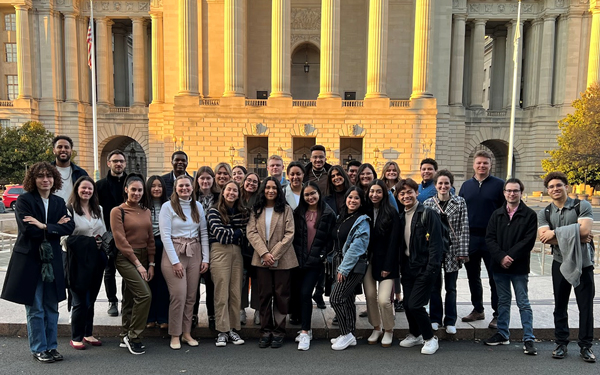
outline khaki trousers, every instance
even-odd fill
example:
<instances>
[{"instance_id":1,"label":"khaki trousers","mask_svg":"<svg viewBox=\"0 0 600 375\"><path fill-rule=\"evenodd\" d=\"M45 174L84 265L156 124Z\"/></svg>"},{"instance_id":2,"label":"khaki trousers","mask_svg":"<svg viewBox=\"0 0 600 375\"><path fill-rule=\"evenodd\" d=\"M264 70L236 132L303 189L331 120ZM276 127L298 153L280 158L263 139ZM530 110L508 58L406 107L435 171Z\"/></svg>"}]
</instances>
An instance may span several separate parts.
<instances>
[{"instance_id":1,"label":"khaki trousers","mask_svg":"<svg viewBox=\"0 0 600 375\"><path fill-rule=\"evenodd\" d=\"M122 335L127 335L131 340L138 339L145 328L152 298L151 291L148 282L143 279L134 264L132 263L119 252L115 262L116 268L122 277L125 285L123 291L122 314ZM133 249L134 253L143 266L148 270L148 263L147 250L145 249Z\"/></svg>"},{"instance_id":2,"label":"khaki trousers","mask_svg":"<svg viewBox=\"0 0 600 375\"><path fill-rule=\"evenodd\" d=\"M197 239L177 238L173 238L173 243L183 269L184 274L182 278L175 276L172 265L165 250L162 257L161 269L169 291L170 296L169 313L169 324L168 333L172 336L178 336L185 332L190 334L192 324L193 308L198 291L198 287L200 275L200 266L202 262L201 246ZM189 254L194 253L190 256L186 255L186 245Z\"/></svg>"},{"instance_id":3,"label":"khaki trousers","mask_svg":"<svg viewBox=\"0 0 600 375\"><path fill-rule=\"evenodd\" d=\"M240 247L236 245L226 245L218 243L211 243L210 263L212 278L214 285L215 295L214 299L215 305L215 311L216 329L220 332L228 332L233 328L237 330L241 330L240 318L241 298L243 279L243 260Z\"/></svg>"},{"instance_id":4,"label":"khaki trousers","mask_svg":"<svg viewBox=\"0 0 600 375\"><path fill-rule=\"evenodd\" d=\"M379 326L383 319L383 330L392 330L394 327L394 317L395 313L390 298L394 284L394 279L387 279L379 282L379 287L377 287L377 281L372 278L372 265L369 264L367 271L363 280L363 283L367 306L368 318L369 323L374 327Z\"/></svg>"}]
</instances>

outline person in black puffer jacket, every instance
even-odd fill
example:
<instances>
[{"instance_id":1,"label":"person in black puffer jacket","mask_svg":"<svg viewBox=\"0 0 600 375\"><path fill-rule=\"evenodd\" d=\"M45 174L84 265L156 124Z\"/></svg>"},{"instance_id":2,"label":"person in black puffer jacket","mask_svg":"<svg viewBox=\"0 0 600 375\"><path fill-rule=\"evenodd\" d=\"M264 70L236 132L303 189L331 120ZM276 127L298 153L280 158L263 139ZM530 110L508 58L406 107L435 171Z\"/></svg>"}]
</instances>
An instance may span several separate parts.
<instances>
[{"instance_id":1,"label":"person in black puffer jacket","mask_svg":"<svg viewBox=\"0 0 600 375\"><path fill-rule=\"evenodd\" d=\"M293 243L299 265L294 274L292 290L291 307L292 319L301 320L301 334L296 338L299 350L308 350L312 336L311 327L312 305L311 296L320 275L323 271L328 244L332 237L332 231L336 221L336 216L332 209L324 202L321 191L315 182L309 180L301 191L299 204L294 212L295 234Z\"/></svg>"}]
</instances>

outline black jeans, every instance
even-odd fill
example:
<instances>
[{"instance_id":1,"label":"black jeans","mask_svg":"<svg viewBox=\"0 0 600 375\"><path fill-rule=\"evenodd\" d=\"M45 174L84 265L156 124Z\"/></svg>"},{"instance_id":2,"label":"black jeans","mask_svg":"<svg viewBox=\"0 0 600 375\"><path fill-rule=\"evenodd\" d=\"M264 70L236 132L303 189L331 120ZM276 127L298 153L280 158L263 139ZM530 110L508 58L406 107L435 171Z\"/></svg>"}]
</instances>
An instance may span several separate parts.
<instances>
[{"instance_id":1,"label":"black jeans","mask_svg":"<svg viewBox=\"0 0 600 375\"><path fill-rule=\"evenodd\" d=\"M582 348L590 348L592 345L594 327L593 308L593 301L595 293L595 288L593 270L593 266L583 268L580 280L580 285L574 288L579 314L579 326L578 345ZM560 271L560 263L553 261L552 266L552 278L555 306L554 313L555 335L555 343L565 345L569 344L568 308L568 304L572 288L572 285L565 279Z\"/></svg>"},{"instance_id":2,"label":"black jeans","mask_svg":"<svg viewBox=\"0 0 600 375\"><path fill-rule=\"evenodd\" d=\"M97 256L96 266L93 271L89 287L85 290L70 289L72 300L71 329L72 329L72 340L78 342L82 342L84 337L88 337L93 335L93 329L94 307L95 302L102 284L102 277L106 263L106 254L101 250L97 250Z\"/></svg>"},{"instance_id":3,"label":"black jeans","mask_svg":"<svg viewBox=\"0 0 600 375\"><path fill-rule=\"evenodd\" d=\"M422 335L424 340L430 340L433 336L433 332L430 319L425 307L429 302L435 280L435 276L424 275L413 278L403 276L401 281L404 292L404 302L405 312L409 326L409 332L416 337Z\"/></svg>"},{"instance_id":4,"label":"black jeans","mask_svg":"<svg viewBox=\"0 0 600 375\"><path fill-rule=\"evenodd\" d=\"M448 273L440 269L435 281L430 302L430 317L431 321L446 326L455 326L457 318L457 306L456 302L457 294L456 284L457 286L458 271ZM445 289L445 300L442 304L442 272L444 273L443 282ZM442 319L445 311L445 316L442 322Z\"/></svg>"},{"instance_id":5,"label":"black jeans","mask_svg":"<svg viewBox=\"0 0 600 375\"><path fill-rule=\"evenodd\" d=\"M158 324L168 323L168 315L170 299L168 288L162 272L161 267L163 252L163 245L160 236L155 236L155 245L156 249L155 256L155 261L156 265L154 268L154 275L153 279L149 281L149 285L152 292L152 300L148 317L148 323L155 322L160 323Z\"/></svg>"},{"instance_id":6,"label":"black jeans","mask_svg":"<svg viewBox=\"0 0 600 375\"><path fill-rule=\"evenodd\" d=\"M483 260L488 274L488 278L491 291L491 304L494 318L498 316L498 300L491 261L491 256L485 242L485 237L472 235L471 234L469 248L469 262L465 263L465 268L467 273L471 295L471 300L474 310L480 313L484 312L483 301L483 288L481 278L481 261Z\"/></svg>"},{"instance_id":7,"label":"black jeans","mask_svg":"<svg viewBox=\"0 0 600 375\"><path fill-rule=\"evenodd\" d=\"M116 278L116 267L115 263L116 257L109 257L106 264L104 271L104 281L105 289L109 303L114 303L118 302L117 293Z\"/></svg>"},{"instance_id":8,"label":"black jeans","mask_svg":"<svg viewBox=\"0 0 600 375\"><path fill-rule=\"evenodd\" d=\"M325 266L321 265L316 268L293 269L292 274L292 297L290 303L290 313L292 317L301 319L301 329L307 331L311 329L311 322L313 306L312 301L312 297L313 291L318 283L320 278L324 275L323 270Z\"/></svg>"},{"instance_id":9,"label":"black jeans","mask_svg":"<svg viewBox=\"0 0 600 375\"><path fill-rule=\"evenodd\" d=\"M208 271L200 275L200 280L204 280L206 291L206 302L205 300L207 311L207 315L210 317L215 315L214 294L214 284L212 280L210 269ZM200 292L197 293L196 301L193 308L193 315L198 315L200 299Z\"/></svg>"}]
</instances>

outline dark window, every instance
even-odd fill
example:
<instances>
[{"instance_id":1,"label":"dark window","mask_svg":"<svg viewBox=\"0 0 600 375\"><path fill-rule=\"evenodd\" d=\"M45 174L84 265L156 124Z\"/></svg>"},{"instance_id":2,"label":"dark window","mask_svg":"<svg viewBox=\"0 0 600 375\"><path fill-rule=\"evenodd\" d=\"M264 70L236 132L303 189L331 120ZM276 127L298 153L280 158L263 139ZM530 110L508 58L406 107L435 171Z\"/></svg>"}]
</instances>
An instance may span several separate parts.
<instances>
[{"instance_id":1,"label":"dark window","mask_svg":"<svg viewBox=\"0 0 600 375\"><path fill-rule=\"evenodd\" d=\"M268 99L268 91L257 91L256 99Z\"/></svg>"},{"instance_id":2,"label":"dark window","mask_svg":"<svg viewBox=\"0 0 600 375\"><path fill-rule=\"evenodd\" d=\"M356 92L345 92L344 96L344 100L356 100Z\"/></svg>"}]
</instances>

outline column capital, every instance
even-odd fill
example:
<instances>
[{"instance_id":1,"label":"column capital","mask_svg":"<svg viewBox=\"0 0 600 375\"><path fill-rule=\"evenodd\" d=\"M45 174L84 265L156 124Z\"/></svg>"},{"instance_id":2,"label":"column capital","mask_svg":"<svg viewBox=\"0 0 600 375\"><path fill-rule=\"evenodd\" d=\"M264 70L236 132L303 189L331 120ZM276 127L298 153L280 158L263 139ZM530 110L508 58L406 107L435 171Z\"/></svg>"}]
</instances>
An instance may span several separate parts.
<instances>
[{"instance_id":1,"label":"column capital","mask_svg":"<svg viewBox=\"0 0 600 375\"><path fill-rule=\"evenodd\" d=\"M517 23L517 19L512 19L505 25L508 26L510 24L513 28ZM523 26L525 21L522 18L519 22L519 23L521 27Z\"/></svg>"},{"instance_id":2,"label":"column capital","mask_svg":"<svg viewBox=\"0 0 600 375\"><path fill-rule=\"evenodd\" d=\"M473 24L477 26L478 25L483 25L485 26L486 22L487 24L488 19L481 19L480 18L472 20Z\"/></svg>"},{"instance_id":3,"label":"column capital","mask_svg":"<svg viewBox=\"0 0 600 375\"><path fill-rule=\"evenodd\" d=\"M142 23L142 25L146 23L148 20L147 18L143 17L130 17L133 23Z\"/></svg>"},{"instance_id":4,"label":"column capital","mask_svg":"<svg viewBox=\"0 0 600 375\"><path fill-rule=\"evenodd\" d=\"M79 14L73 11L64 11L66 12L62 12L66 20L67 19L75 19Z\"/></svg>"},{"instance_id":5,"label":"column capital","mask_svg":"<svg viewBox=\"0 0 600 375\"><path fill-rule=\"evenodd\" d=\"M32 8L32 1L30 0L26 0L21 3L14 3L12 4L16 10L28 10Z\"/></svg>"},{"instance_id":6,"label":"column capital","mask_svg":"<svg viewBox=\"0 0 600 375\"><path fill-rule=\"evenodd\" d=\"M531 21L531 24L534 25L542 23L544 20L544 18L537 18L539 19L535 19Z\"/></svg>"},{"instance_id":7,"label":"column capital","mask_svg":"<svg viewBox=\"0 0 600 375\"><path fill-rule=\"evenodd\" d=\"M555 21L555 20L557 17L557 15L553 14L546 14L542 17L544 21L544 22Z\"/></svg>"},{"instance_id":8,"label":"column capital","mask_svg":"<svg viewBox=\"0 0 600 375\"><path fill-rule=\"evenodd\" d=\"M108 23L109 19L108 17L95 17L94 20L98 23L107 25L106 24Z\"/></svg>"},{"instance_id":9,"label":"column capital","mask_svg":"<svg viewBox=\"0 0 600 375\"><path fill-rule=\"evenodd\" d=\"M151 19L163 18L163 11L153 10L149 12Z\"/></svg>"},{"instance_id":10,"label":"column capital","mask_svg":"<svg viewBox=\"0 0 600 375\"><path fill-rule=\"evenodd\" d=\"M454 20L459 20L466 21L468 17L468 15L464 13L457 13L452 15Z\"/></svg>"}]
</instances>

